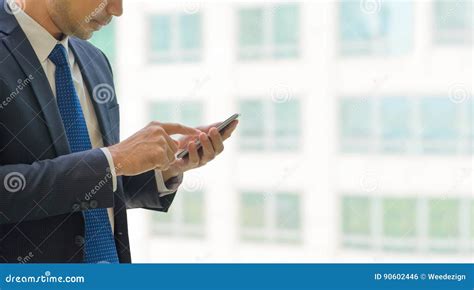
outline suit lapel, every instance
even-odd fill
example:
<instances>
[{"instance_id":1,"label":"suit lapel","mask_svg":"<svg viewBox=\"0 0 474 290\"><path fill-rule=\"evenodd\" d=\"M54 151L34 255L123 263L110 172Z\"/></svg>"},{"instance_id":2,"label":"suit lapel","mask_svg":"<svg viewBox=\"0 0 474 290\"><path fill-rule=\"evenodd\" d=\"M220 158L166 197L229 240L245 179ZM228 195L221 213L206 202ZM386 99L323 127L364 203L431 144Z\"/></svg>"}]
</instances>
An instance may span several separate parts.
<instances>
[{"instance_id":1,"label":"suit lapel","mask_svg":"<svg viewBox=\"0 0 474 290\"><path fill-rule=\"evenodd\" d=\"M100 77L97 72L99 68L96 67L96 62L93 57L89 54L77 39L71 37L69 40L69 45L73 52L77 63L78 63L82 76L85 82L86 88L89 93L97 118L101 132L103 140L105 146L109 146L113 144L113 136L111 136L112 129L109 114L108 102L97 102L93 95L95 89L105 84L109 85L102 79ZM94 56L98 57L99 55Z\"/></svg>"},{"instance_id":2,"label":"suit lapel","mask_svg":"<svg viewBox=\"0 0 474 290\"><path fill-rule=\"evenodd\" d=\"M2 39L4 43L20 66L26 77L32 76L31 86L34 92L35 97L39 105L40 109L38 113L38 117L43 119L46 123L52 140L52 145L55 149L58 156L70 153L70 148L59 111L52 91L47 78L37 57L26 36L12 15L8 16L2 15L2 21L8 17L7 22L1 22L14 27L9 35ZM0 13L7 14L3 9Z\"/></svg>"}]
</instances>

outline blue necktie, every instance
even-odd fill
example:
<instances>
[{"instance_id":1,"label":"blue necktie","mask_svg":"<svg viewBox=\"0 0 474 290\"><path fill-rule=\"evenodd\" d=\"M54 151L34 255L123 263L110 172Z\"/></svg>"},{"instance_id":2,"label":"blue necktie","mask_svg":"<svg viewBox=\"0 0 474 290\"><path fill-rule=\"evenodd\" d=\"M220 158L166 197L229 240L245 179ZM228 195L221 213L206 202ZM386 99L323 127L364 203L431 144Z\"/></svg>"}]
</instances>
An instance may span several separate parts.
<instances>
[{"instance_id":1,"label":"blue necktie","mask_svg":"<svg viewBox=\"0 0 474 290\"><path fill-rule=\"evenodd\" d=\"M92 148L81 106L74 85L68 61L67 52L63 45L57 44L49 56L49 59L55 64L56 68L55 77L57 102L59 110L65 129L68 141L72 152L77 152L89 150ZM84 258L84 263L118 263L118 257L113 235L106 208L99 209L90 209L83 212L85 223L85 244L84 249L85 253Z\"/></svg>"}]
</instances>

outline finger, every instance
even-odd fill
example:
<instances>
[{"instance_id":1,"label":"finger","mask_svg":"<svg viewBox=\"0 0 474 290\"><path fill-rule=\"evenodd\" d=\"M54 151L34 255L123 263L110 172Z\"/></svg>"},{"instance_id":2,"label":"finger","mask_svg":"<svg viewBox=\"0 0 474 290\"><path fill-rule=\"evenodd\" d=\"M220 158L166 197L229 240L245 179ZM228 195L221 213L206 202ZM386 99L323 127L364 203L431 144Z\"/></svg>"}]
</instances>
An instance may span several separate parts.
<instances>
[{"instance_id":1,"label":"finger","mask_svg":"<svg viewBox=\"0 0 474 290\"><path fill-rule=\"evenodd\" d=\"M187 135L197 135L202 132L200 130L177 123L165 123L161 124L162 128L170 135L178 134Z\"/></svg>"},{"instance_id":2,"label":"finger","mask_svg":"<svg viewBox=\"0 0 474 290\"><path fill-rule=\"evenodd\" d=\"M199 164L200 159L199 154L197 148L197 146L195 142L190 142L188 146L188 152L189 152L188 156L189 160L189 164L190 168L194 168L198 166Z\"/></svg>"},{"instance_id":3,"label":"finger","mask_svg":"<svg viewBox=\"0 0 474 290\"><path fill-rule=\"evenodd\" d=\"M216 128L212 128L209 133L209 136L211 140L212 144L216 154L220 154L224 149L223 141L222 137Z\"/></svg>"},{"instance_id":4,"label":"finger","mask_svg":"<svg viewBox=\"0 0 474 290\"><path fill-rule=\"evenodd\" d=\"M203 156L201 159L201 163L206 163L214 158L215 154L215 152L211 142L208 137L205 133L201 133L199 137L202 145L203 151Z\"/></svg>"},{"instance_id":5,"label":"finger","mask_svg":"<svg viewBox=\"0 0 474 290\"><path fill-rule=\"evenodd\" d=\"M228 139L232 134L233 132L236 128L239 122L238 120L233 120L221 133L223 141L224 140Z\"/></svg>"},{"instance_id":6,"label":"finger","mask_svg":"<svg viewBox=\"0 0 474 290\"><path fill-rule=\"evenodd\" d=\"M163 136L164 136L166 140L170 150L171 150L173 154L174 154L179 150L177 142L168 135L164 134Z\"/></svg>"},{"instance_id":7,"label":"finger","mask_svg":"<svg viewBox=\"0 0 474 290\"><path fill-rule=\"evenodd\" d=\"M218 127L222 122L217 122L215 123L210 125L197 127L200 131L205 133L208 134L210 129L214 127Z\"/></svg>"}]
</instances>

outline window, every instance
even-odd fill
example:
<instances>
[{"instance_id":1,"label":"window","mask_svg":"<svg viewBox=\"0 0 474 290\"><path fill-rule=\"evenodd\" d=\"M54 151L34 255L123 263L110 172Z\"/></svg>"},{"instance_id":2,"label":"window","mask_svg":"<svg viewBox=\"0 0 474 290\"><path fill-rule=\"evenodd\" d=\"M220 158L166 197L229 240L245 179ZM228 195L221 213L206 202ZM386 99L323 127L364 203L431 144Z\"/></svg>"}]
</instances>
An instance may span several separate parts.
<instances>
[{"instance_id":1,"label":"window","mask_svg":"<svg viewBox=\"0 0 474 290\"><path fill-rule=\"evenodd\" d=\"M407 53L412 47L413 37L413 5L412 1L392 1L376 2L373 6L374 10L366 11L360 1L340 1L340 39L341 51L343 55L368 55L372 54L387 55L398 55Z\"/></svg>"},{"instance_id":2,"label":"window","mask_svg":"<svg viewBox=\"0 0 474 290\"><path fill-rule=\"evenodd\" d=\"M429 236L433 238L445 239L454 238L458 237L460 232L459 225L459 216L460 206L458 200L450 199L432 199L429 203Z\"/></svg>"},{"instance_id":3,"label":"window","mask_svg":"<svg viewBox=\"0 0 474 290\"><path fill-rule=\"evenodd\" d=\"M116 47L115 32L116 28L114 22L111 22L110 24L102 28L101 30L94 33L92 38L91 38L90 42L97 47L102 50L109 60L110 64L114 64L116 60Z\"/></svg>"},{"instance_id":4,"label":"window","mask_svg":"<svg viewBox=\"0 0 474 290\"><path fill-rule=\"evenodd\" d=\"M397 98L386 98L381 101L380 115L381 121L381 134L382 146L381 150L388 153L395 152L405 152L409 150L410 141L413 138L411 125L413 122L411 104L407 98Z\"/></svg>"},{"instance_id":5,"label":"window","mask_svg":"<svg viewBox=\"0 0 474 290\"><path fill-rule=\"evenodd\" d=\"M416 243L415 239L417 235L417 226L416 222L417 218L416 206L417 204L415 199L395 198L385 198L382 203L383 207L383 233L385 241L384 242L384 249L391 251L411 251L416 249Z\"/></svg>"},{"instance_id":6,"label":"window","mask_svg":"<svg viewBox=\"0 0 474 290\"><path fill-rule=\"evenodd\" d=\"M435 97L416 98L412 97L381 97L368 99L358 98L340 98L339 132L342 152L349 153L415 154L471 154L473 146L473 109L471 100L460 103L454 103L449 98Z\"/></svg>"},{"instance_id":7,"label":"window","mask_svg":"<svg viewBox=\"0 0 474 290\"><path fill-rule=\"evenodd\" d=\"M238 39L239 49L238 47L239 58L243 60L250 60L268 58L280 59L297 57L299 53L299 7L295 4L283 4L272 7L261 7L243 8L238 11L238 18L239 24Z\"/></svg>"},{"instance_id":8,"label":"window","mask_svg":"<svg viewBox=\"0 0 474 290\"><path fill-rule=\"evenodd\" d=\"M383 210L384 214L383 221L383 231L385 236L392 237L398 237L402 238L407 237L414 237L416 234L416 224L413 223L416 219L416 201L412 199L404 199L386 198L383 202Z\"/></svg>"},{"instance_id":9,"label":"window","mask_svg":"<svg viewBox=\"0 0 474 290\"><path fill-rule=\"evenodd\" d=\"M201 191L192 191L180 190L179 194L175 197L174 206L166 213L152 213L152 233L155 235L168 237L171 236L201 238L205 237L205 208L204 193Z\"/></svg>"},{"instance_id":10,"label":"window","mask_svg":"<svg viewBox=\"0 0 474 290\"><path fill-rule=\"evenodd\" d=\"M426 98L421 101L421 109L422 143L423 151L426 153L455 153L459 134L459 117L458 106L452 102L447 98Z\"/></svg>"},{"instance_id":11,"label":"window","mask_svg":"<svg viewBox=\"0 0 474 290\"><path fill-rule=\"evenodd\" d=\"M384 197L375 196L343 195L341 199L342 221L341 227L342 239L342 247L347 248L364 250L371 249L394 252L428 252L445 253L473 251L472 242L474 235L474 201L463 197L449 198L425 198L388 196Z\"/></svg>"},{"instance_id":12,"label":"window","mask_svg":"<svg viewBox=\"0 0 474 290\"><path fill-rule=\"evenodd\" d=\"M342 243L344 247L366 249L372 246L370 241L370 237L372 233L372 229L371 225L372 221L372 207L370 199L368 197L350 196L346 196L342 198L342 227L343 239Z\"/></svg>"},{"instance_id":13,"label":"window","mask_svg":"<svg viewBox=\"0 0 474 290\"><path fill-rule=\"evenodd\" d=\"M240 217L241 239L250 242L265 242L288 243L297 243L301 241L301 207L299 195L289 192L266 193L258 192L242 192L240 198Z\"/></svg>"},{"instance_id":14,"label":"window","mask_svg":"<svg viewBox=\"0 0 474 290\"><path fill-rule=\"evenodd\" d=\"M368 152L371 146L371 142L373 138L373 129L372 104L369 100L360 98L354 99L345 98L341 100L340 111L340 134L342 147L342 151L347 152Z\"/></svg>"},{"instance_id":15,"label":"window","mask_svg":"<svg viewBox=\"0 0 474 290\"><path fill-rule=\"evenodd\" d=\"M239 140L241 150L248 151L272 150L279 151L296 151L300 146L301 129L300 128L300 104L299 100L292 99L284 103L270 102L264 100L252 99L240 101L240 112L242 112L241 124L239 130L240 137Z\"/></svg>"},{"instance_id":16,"label":"window","mask_svg":"<svg viewBox=\"0 0 474 290\"><path fill-rule=\"evenodd\" d=\"M161 122L175 122L182 123L188 126L197 126L202 125L203 117L203 111L202 104L197 101L185 101L181 102L165 101L160 102L154 102L150 108L150 112L151 120L157 120Z\"/></svg>"},{"instance_id":17,"label":"window","mask_svg":"<svg viewBox=\"0 0 474 290\"><path fill-rule=\"evenodd\" d=\"M191 14L180 14L152 15L149 22L150 28L150 60L154 62L194 62L200 60L201 56L202 39L201 22L201 17L199 13Z\"/></svg>"},{"instance_id":18,"label":"window","mask_svg":"<svg viewBox=\"0 0 474 290\"><path fill-rule=\"evenodd\" d=\"M370 201L368 197L343 197L343 232L348 235L362 236L366 236L370 235L371 231L371 205Z\"/></svg>"},{"instance_id":19,"label":"window","mask_svg":"<svg viewBox=\"0 0 474 290\"><path fill-rule=\"evenodd\" d=\"M438 0L433 1L434 13L434 42L438 44L472 44L473 23L472 8L472 1L456 0L458 1Z\"/></svg>"}]
</instances>

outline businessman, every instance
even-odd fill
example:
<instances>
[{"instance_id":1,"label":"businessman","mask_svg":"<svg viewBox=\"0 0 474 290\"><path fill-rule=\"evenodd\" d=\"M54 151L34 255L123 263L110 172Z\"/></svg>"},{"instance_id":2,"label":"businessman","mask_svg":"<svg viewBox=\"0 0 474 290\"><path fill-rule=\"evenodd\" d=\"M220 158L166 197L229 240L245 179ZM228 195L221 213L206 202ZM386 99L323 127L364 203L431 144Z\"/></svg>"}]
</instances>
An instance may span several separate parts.
<instances>
[{"instance_id":1,"label":"businessman","mask_svg":"<svg viewBox=\"0 0 474 290\"><path fill-rule=\"evenodd\" d=\"M186 171L205 165L224 150L223 141L231 136L237 125L235 120L221 136L216 128L217 124L195 128L177 124L153 122L124 141L119 142L119 107L115 94L112 71L106 56L99 50L86 41L92 34L122 14L122 0L0 0L0 261L12 263L24 261L50 263L131 263L126 209L141 208L166 212L170 206ZM183 148L190 150L189 158L177 160L174 155ZM194 141L198 137L204 149L199 154ZM98 91L108 89L109 97L104 100ZM178 141L171 138L173 134L183 135Z\"/></svg>"}]
</instances>

